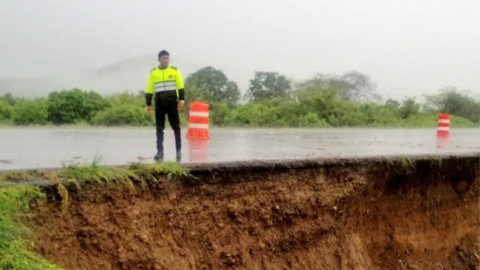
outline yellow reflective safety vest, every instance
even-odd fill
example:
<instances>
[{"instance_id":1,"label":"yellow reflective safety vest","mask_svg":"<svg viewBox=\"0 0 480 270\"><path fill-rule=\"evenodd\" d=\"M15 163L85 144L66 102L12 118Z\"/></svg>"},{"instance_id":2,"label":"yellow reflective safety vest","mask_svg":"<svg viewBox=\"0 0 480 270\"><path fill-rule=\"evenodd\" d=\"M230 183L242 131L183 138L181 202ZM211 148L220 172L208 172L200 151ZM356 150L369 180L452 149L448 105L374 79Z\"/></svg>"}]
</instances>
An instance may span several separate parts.
<instances>
[{"instance_id":1,"label":"yellow reflective safety vest","mask_svg":"<svg viewBox=\"0 0 480 270\"><path fill-rule=\"evenodd\" d=\"M148 94L163 94L171 93L175 93L176 97L179 98L179 90L184 88L183 81L180 72L177 68L170 66L165 68L159 67L154 68L150 73L147 83L146 92Z\"/></svg>"}]
</instances>

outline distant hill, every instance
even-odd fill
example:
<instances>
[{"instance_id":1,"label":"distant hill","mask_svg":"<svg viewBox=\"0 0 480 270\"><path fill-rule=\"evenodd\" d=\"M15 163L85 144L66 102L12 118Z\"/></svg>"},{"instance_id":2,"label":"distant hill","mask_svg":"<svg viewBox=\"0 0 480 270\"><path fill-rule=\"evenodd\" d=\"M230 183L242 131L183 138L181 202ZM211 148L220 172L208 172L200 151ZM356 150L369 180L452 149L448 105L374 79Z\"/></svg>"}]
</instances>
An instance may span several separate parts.
<instances>
[{"instance_id":1,"label":"distant hill","mask_svg":"<svg viewBox=\"0 0 480 270\"><path fill-rule=\"evenodd\" d=\"M155 55L143 55L105 66L90 72L60 75L53 77L46 77L22 79L18 78L0 78L0 96L9 92L18 97L34 98L48 95L49 92L65 89L78 88L86 90L93 90L103 95L107 95L124 91L135 92L144 89L149 71L153 68L158 65ZM213 63L195 63L197 59L193 58L189 61L185 61L176 57L171 59L172 65L180 68L184 79L190 74L203 67L209 65L222 69L220 65L215 65L215 62L220 62L219 59L208 59ZM237 81L241 88L246 88L247 78L252 74L243 72L238 65L231 65L230 69L223 70L231 80Z\"/></svg>"},{"instance_id":2,"label":"distant hill","mask_svg":"<svg viewBox=\"0 0 480 270\"><path fill-rule=\"evenodd\" d=\"M54 79L45 77L24 79L12 78L6 77L8 78L0 78L0 95L3 95L7 93L11 93L16 96L23 97L37 97L42 96L52 90L56 88Z\"/></svg>"},{"instance_id":3,"label":"distant hill","mask_svg":"<svg viewBox=\"0 0 480 270\"><path fill-rule=\"evenodd\" d=\"M48 77L21 79L19 78L0 78L0 95L11 92L14 96L35 98L48 95L48 92L65 89L70 89L75 87L87 90L94 90L104 95L112 94L118 92L122 92L126 90L134 92L144 89L149 71L157 65L156 59L150 55L144 55L102 67L94 71L81 74L66 75L55 77ZM189 74L201 67L194 65L189 65L184 68L181 61L175 61L175 65L182 66L182 74L184 78Z\"/></svg>"}]
</instances>

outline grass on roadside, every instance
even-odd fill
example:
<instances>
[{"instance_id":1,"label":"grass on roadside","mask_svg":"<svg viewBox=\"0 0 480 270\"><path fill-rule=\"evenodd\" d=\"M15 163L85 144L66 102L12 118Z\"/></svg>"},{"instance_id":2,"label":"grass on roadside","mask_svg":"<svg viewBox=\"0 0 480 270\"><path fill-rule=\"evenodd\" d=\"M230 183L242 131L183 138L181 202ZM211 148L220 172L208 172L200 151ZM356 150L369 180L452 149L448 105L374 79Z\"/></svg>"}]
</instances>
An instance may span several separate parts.
<instances>
[{"instance_id":1,"label":"grass on roadside","mask_svg":"<svg viewBox=\"0 0 480 270\"><path fill-rule=\"evenodd\" d=\"M21 181L28 182L33 182L37 180L55 180L58 176L56 172L48 171L30 170L32 171L13 171L2 173L0 173L0 182L4 181L15 182Z\"/></svg>"},{"instance_id":2,"label":"grass on roadside","mask_svg":"<svg viewBox=\"0 0 480 270\"><path fill-rule=\"evenodd\" d=\"M127 167L117 167L100 165L100 158L95 158L91 164L64 164L60 170L56 171L44 171L36 170L16 172L15 171L0 173L0 182L34 182L40 180L46 180L56 184L61 182L72 183L89 183L106 184L110 183L117 184L130 184L151 182L156 183L161 179L174 180L175 177L192 177L188 170L173 162L159 163L154 164L134 163Z\"/></svg>"},{"instance_id":3,"label":"grass on roadside","mask_svg":"<svg viewBox=\"0 0 480 270\"><path fill-rule=\"evenodd\" d=\"M413 171L416 167L416 162L409 156L400 156L392 158L389 157L385 158L386 163L389 170L389 171L392 170L396 173L408 173Z\"/></svg>"},{"instance_id":4,"label":"grass on roadside","mask_svg":"<svg viewBox=\"0 0 480 270\"><path fill-rule=\"evenodd\" d=\"M76 164L65 166L58 173L59 178L67 181L67 183L75 182L96 183L104 184L108 183L127 184L132 185L136 183L143 183L150 182L157 183L158 179L166 177L168 180L172 180L176 177L190 177L188 170L175 163L146 164L138 163L131 164L129 167L112 167L99 165L98 159L90 164L80 165Z\"/></svg>"}]
</instances>

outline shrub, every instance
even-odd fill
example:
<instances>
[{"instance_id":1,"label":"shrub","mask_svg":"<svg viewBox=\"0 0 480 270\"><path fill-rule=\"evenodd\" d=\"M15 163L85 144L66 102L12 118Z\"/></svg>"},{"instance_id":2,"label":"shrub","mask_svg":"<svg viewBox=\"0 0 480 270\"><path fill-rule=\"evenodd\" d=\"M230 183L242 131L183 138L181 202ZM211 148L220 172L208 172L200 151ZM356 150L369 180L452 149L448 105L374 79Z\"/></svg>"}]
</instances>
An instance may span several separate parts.
<instances>
[{"instance_id":1,"label":"shrub","mask_svg":"<svg viewBox=\"0 0 480 270\"><path fill-rule=\"evenodd\" d=\"M152 118L147 115L144 108L130 105L124 105L126 106L112 107L107 109L103 111L99 112L92 118L91 123L95 125L116 126L124 126L128 125L135 126L145 126L153 124Z\"/></svg>"},{"instance_id":2,"label":"shrub","mask_svg":"<svg viewBox=\"0 0 480 270\"><path fill-rule=\"evenodd\" d=\"M9 105L6 101L2 100L0 100L0 122L5 122L11 119L12 115L12 110L13 112L12 106Z\"/></svg>"},{"instance_id":3,"label":"shrub","mask_svg":"<svg viewBox=\"0 0 480 270\"><path fill-rule=\"evenodd\" d=\"M55 124L69 124L74 123L80 120L90 121L93 116L98 112L110 106L109 103L101 96L99 94L92 91L88 92L77 89L70 90L66 90L59 92L53 92L48 95L48 119Z\"/></svg>"},{"instance_id":4,"label":"shrub","mask_svg":"<svg viewBox=\"0 0 480 270\"><path fill-rule=\"evenodd\" d=\"M118 126L130 125L133 126L143 126L152 125L152 118L147 115L144 108L131 105L126 105L124 106L112 107L98 113L92 118L91 123L95 125Z\"/></svg>"},{"instance_id":5,"label":"shrub","mask_svg":"<svg viewBox=\"0 0 480 270\"><path fill-rule=\"evenodd\" d=\"M38 100L26 101L18 102L13 108L13 120L14 124L19 125L42 125L47 123L48 112L47 109L47 101L43 99Z\"/></svg>"}]
</instances>

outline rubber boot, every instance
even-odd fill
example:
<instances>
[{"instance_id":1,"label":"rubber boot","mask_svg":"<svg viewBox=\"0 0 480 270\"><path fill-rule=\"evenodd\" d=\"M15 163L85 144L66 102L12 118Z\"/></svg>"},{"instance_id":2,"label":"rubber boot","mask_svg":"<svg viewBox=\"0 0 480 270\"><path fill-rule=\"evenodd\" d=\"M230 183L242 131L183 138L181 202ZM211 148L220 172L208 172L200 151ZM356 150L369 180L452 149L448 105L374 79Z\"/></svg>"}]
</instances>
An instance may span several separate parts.
<instances>
[{"instance_id":1,"label":"rubber boot","mask_svg":"<svg viewBox=\"0 0 480 270\"><path fill-rule=\"evenodd\" d=\"M163 146L164 136L163 132L158 132L156 133L157 137L157 153L154 157L154 160L157 162L163 162L164 156Z\"/></svg>"},{"instance_id":2,"label":"rubber boot","mask_svg":"<svg viewBox=\"0 0 480 270\"><path fill-rule=\"evenodd\" d=\"M178 130L174 130L175 139L176 151L176 159L177 163L180 163L182 158L181 147L181 132L179 128Z\"/></svg>"}]
</instances>

